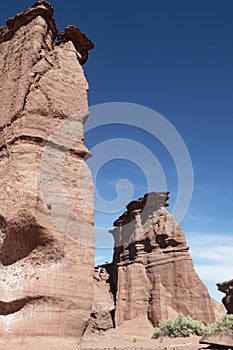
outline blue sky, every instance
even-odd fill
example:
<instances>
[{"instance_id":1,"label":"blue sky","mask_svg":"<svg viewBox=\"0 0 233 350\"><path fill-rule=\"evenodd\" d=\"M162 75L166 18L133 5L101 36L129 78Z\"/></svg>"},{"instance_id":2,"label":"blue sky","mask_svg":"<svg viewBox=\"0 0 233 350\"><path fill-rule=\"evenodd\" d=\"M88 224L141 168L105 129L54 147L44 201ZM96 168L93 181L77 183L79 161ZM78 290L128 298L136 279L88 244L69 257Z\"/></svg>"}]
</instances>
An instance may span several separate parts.
<instances>
[{"instance_id":1,"label":"blue sky","mask_svg":"<svg viewBox=\"0 0 233 350\"><path fill-rule=\"evenodd\" d=\"M181 224L186 236L197 271L209 289L212 296L219 300L223 295L216 291L216 283L233 277L232 264L233 240L233 221L232 208L233 188L232 184L233 172L232 156L233 142L233 100L232 96L233 86L233 2L229 0L219 1L213 0L192 0L120 1L115 2L87 0L81 2L72 0L60 1L53 0L55 15L60 31L68 24L75 24L93 40L95 46L84 68L90 86L89 101L91 106L103 103L116 102L128 102L148 107L160 113L174 126L184 140L193 164L194 184L192 199L187 213ZM175 164L170 154L161 142L142 130L128 125L103 125L86 133L86 143L91 150L105 140L121 138L138 142L155 155L166 176L167 189L171 191L170 210L172 210L178 191L178 181ZM96 179L96 187L105 201L112 201L117 197L116 184L123 178L119 185L125 195L130 192L134 199L147 193L147 176L140 167L131 162L128 155L127 160L115 159L104 164ZM106 232L119 213L97 212L95 221L97 234L96 264L111 260L111 237ZM11 0L2 4L0 18L3 25L7 18L28 7L32 2ZM163 190L158 182L154 190Z\"/></svg>"}]
</instances>

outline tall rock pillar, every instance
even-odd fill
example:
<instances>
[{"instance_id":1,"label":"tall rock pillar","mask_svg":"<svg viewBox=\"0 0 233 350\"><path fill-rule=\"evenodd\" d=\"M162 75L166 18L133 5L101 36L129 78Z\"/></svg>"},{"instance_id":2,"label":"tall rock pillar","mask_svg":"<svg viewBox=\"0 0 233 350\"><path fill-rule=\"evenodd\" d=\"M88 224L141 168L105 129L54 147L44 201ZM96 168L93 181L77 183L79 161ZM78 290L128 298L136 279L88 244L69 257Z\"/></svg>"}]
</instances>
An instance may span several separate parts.
<instances>
[{"instance_id":1,"label":"tall rock pillar","mask_svg":"<svg viewBox=\"0 0 233 350\"><path fill-rule=\"evenodd\" d=\"M85 163L85 158L90 155L84 144L83 126L88 115L88 104L87 97L88 85L83 72L82 65L87 60L88 50L93 48L92 42L75 26L68 26L64 33L59 34L53 17L53 10L49 3L41 0L24 12L7 21L7 27L0 27L0 216L0 339L24 338L24 343L28 338L37 336L55 339L77 339L78 344L85 330L92 307L93 295L93 281L94 235L93 184L91 174ZM50 349L47 340L40 348ZM53 41L58 37L57 44ZM31 345L30 350L35 348Z\"/></svg>"},{"instance_id":2,"label":"tall rock pillar","mask_svg":"<svg viewBox=\"0 0 233 350\"><path fill-rule=\"evenodd\" d=\"M115 243L113 263L111 267L114 272L111 282L116 293L116 301L115 320L116 326L120 326L126 321L135 321L136 327L143 318L150 321L153 326L157 326L159 322L173 317L180 312L187 316L189 315L206 323L211 323L215 321L215 315L212 301L206 288L198 276L189 253L184 234L172 215L166 210L169 192L162 193L150 193L139 199L128 204L127 211L114 222L115 229L110 231L113 235Z\"/></svg>"}]
</instances>

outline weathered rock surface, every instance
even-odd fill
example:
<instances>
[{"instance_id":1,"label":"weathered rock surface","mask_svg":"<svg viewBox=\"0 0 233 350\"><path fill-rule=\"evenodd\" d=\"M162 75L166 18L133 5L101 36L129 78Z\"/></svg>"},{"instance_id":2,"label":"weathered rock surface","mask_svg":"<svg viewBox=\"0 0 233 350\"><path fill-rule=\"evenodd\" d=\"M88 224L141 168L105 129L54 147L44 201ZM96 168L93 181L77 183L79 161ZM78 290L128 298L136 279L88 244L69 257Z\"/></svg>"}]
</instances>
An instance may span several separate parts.
<instances>
[{"instance_id":1,"label":"weathered rock surface","mask_svg":"<svg viewBox=\"0 0 233 350\"><path fill-rule=\"evenodd\" d=\"M228 314L233 314L233 279L222 283L218 283L217 286L218 286L218 290L226 294L226 295L222 300L223 303L226 309Z\"/></svg>"},{"instance_id":2,"label":"weathered rock surface","mask_svg":"<svg viewBox=\"0 0 233 350\"><path fill-rule=\"evenodd\" d=\"M110 290L110 285L108 282L110 276L109 275L104 267L99 266L95 268L94 273L94 293L93 306L91 316L87 333L98 333L102 334L105 331L114 327L114 314L115 306L114 302L113 295Z\"/></svg>"},{"instance_id":3,"label":"weathered rock surface","mask_svg":"<svg viewBox=\"0 0 233 350\"><path fill-rule=\"evenodd\" d=\"M226 315L226 311L224 306L223 304L218 302L214 299L211 299L215 315L215 320L217 321L221 319Z\"/></svg>"},{"instance_id":4,"label":"weathered rock surface","mask_svg":"<svg viewBox=\"0 0 233 350\"><path fill-rule=\"evenodd\" d=\"M233 347L233 332L219 332L217 333L212 333L207 335L203 337L200 341L201 344L206 344L215 346L218 348L223 348L232 349Z\"/></svg>"},{"instance_id":5,"label":"weathered rock surface","mask_svg":"<svg viewBox=\"0 0 233 350\"><path fill-rule=\"evenodd\" d=\"M195 271L193 263L189 253L184 234L172 215L166 210L168 195L167 193L150 193L142 198L127 205L127 211L113 224L117 227L112 231L115 243L113 264L107 269L111 276L112 290L115 290L116 305L115 318L116 327L122 325L125 321L132 320L138 317L147 317L154 327L161 321L173 317L181 311L184 315L190 315L206 323L211 323L215 321L215 315L212 301L206 288Z\"/></svg>"},{"instance_id":6,"label":"weathered rock surface","mask_svg":"<svg viewBox=\"0 0 233 350\"><path fill-rule=\"evenodd\" d=\"M26 11L7 21L8 28L3 26L0 30L0 214L0 335L2 339L21 336L25 339L32 336L77 338L77 343L85 330L92 307L93 295L93 267L94 245L93 214L93 185L90 171L85 165L84 157L90 155L83 142L83 125L88 115L87 91L88 87L80 62L86 59L88 50L94 46L78 29L73 29L74 33L54 46L54 41L58 33L53 17L53 8L45 1L39 1Z\"/></svg>"}]
</instances>

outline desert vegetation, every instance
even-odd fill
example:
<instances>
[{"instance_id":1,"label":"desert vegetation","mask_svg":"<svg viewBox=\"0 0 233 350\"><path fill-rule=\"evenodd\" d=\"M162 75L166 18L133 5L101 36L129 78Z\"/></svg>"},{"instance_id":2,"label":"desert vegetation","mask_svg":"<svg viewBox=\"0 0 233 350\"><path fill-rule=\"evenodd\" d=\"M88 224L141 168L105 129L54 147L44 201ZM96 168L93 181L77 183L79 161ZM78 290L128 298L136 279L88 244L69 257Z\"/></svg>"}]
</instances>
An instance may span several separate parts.
<instances>
[{"instance_id":1,"label":"desert vegetation","mask_svg":"<svg viewBox=\"0 0 233 350\"><path fill-rule=\"evenodd\" d=\"M152 339L160 338L165 336L170 337L188 337L192 335L196 335L201 336L214 332L227 331L233 331L233 315L226 315L218 321L214 323L209 325L205 325L202 321L195 319L189 316L185 317L181 312L173 319L171 319L161 322L157 328L155 328L152 337Z\"/></svg>"}]
</instances>

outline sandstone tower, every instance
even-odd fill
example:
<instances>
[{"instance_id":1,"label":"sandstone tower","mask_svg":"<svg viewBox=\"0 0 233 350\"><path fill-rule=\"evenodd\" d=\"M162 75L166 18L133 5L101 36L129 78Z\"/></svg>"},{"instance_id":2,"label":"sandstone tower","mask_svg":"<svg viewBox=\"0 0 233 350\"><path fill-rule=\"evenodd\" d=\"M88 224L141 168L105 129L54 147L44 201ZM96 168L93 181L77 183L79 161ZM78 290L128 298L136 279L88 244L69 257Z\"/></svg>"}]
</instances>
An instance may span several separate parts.
<instances>
[{"instance_id":1,"label":"sandstone tower","mask_svg":"<svg viewBox=\"0 0 233 350\"><path fill-rule=\"evenodd\" d=\"M88 106L87 97L88 85L83 73L82 64L86 62L89 50L93 48L92 42L76 27L68 26L64 33L59 34L53 17L53 10L49 3L43 0L38 2L26 11L7 21L7 27L0 27L0 216L0 339L24 338L24 342L30 337L77 338L77 344L84 333L92 307L93 293L93 281L92 277L94 252L93 205L93 185L91 175L84 160L89 154L83 142L83 125L88 115ZM46 341L41 347L46 350L50 348Z\"/></svg>"},{"instance_id":2,"label":"sandstone tower","mask_svg":"<svg viewBox=\"0 0 233 350\"><path fill-rule=\"evenodd\" d=\"M206 288L195 271L193 263L189 253L184 234L172 215L166 210L168 197L168 192L162 193L150 193L139 199L127 204L127 211L114 222L115 229L111 231L115 242L113 263L106 267L111 275L112 289L115 293L115 326L120 326L126 321L133 320L139 325L143 318L150 321L153 326L157 326L159 322L173 317L181 311L184 315L189 315L206 323L211 323L215 321L215 316L213 303ZM137 323L137 319L141 320Z\"/></svg>"}]
</instances>

